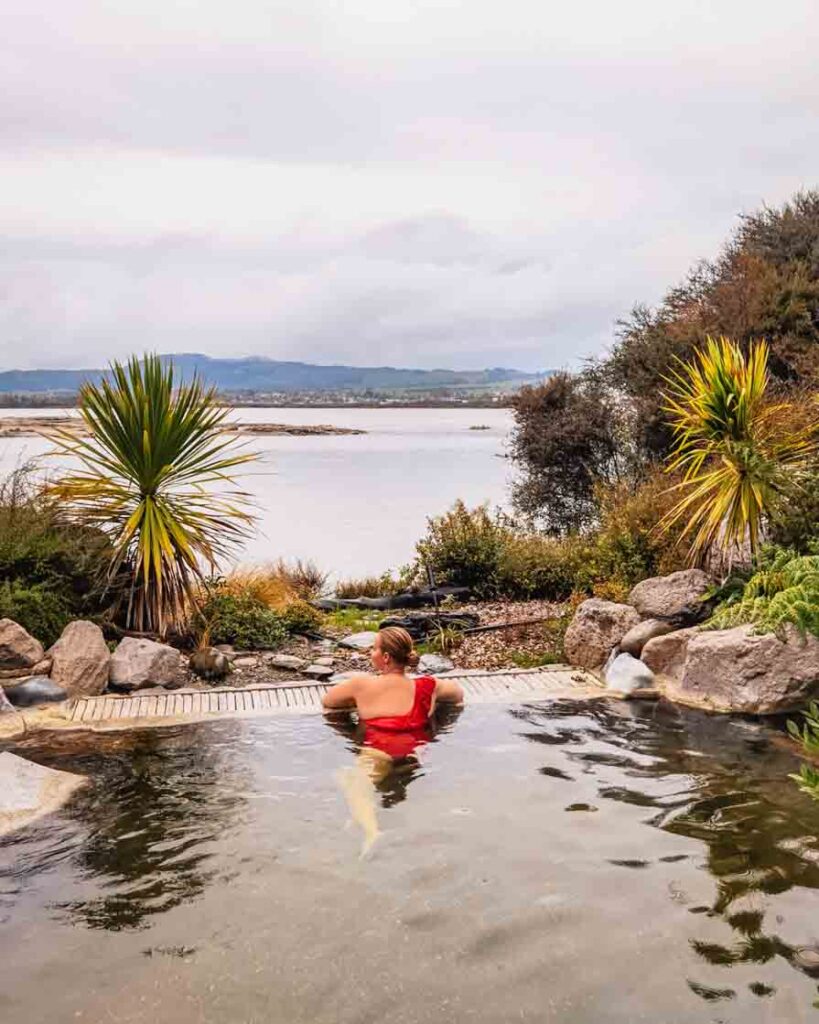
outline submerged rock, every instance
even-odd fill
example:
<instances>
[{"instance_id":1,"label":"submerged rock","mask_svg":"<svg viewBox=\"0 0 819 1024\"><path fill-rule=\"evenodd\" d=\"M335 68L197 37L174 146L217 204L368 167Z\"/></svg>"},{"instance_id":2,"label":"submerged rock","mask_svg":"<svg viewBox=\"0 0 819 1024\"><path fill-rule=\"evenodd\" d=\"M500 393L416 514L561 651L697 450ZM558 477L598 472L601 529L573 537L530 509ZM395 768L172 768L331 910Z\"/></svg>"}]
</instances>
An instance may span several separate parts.
<instances>
[{"instance_id":1,"label":"submerged rock","mask_svg":"<svg viewBox=\"0 0 819 1024\"><path fill-rule=\"evenodd\" d=\"M44 659L45 652L41 643L27 632L22 626L9 618L0 619L0 669L31 669Z\"/></svg>"},{"instance_id":2,"label":"submerged rock","mask_svg":"<svg viewBox=\"0 0 819 1024\"><path fill-rule=\"evenodd\" d=\"M6 690L8 698L15 707L28 707L41 704L66 700L68 696L67 691L49 678L44 676L34 676Z\"/></svg>"},{"instance_id":3,"label":"submerged rock","mask_svg":"<svg viewBox=\"0 0 819 1024\"><path fill-rule=\"evenodd\" d=\"M101 694L107 686L111 655L101 630L96 624L85 620L78 620L68 624L60 637L48 652L52 662L51 679L63 688L69 697Z\"/></svg>"},{"instance_id":4,"label":"submerged rock","mask_svg":"<svg viewBox=\"0 0 819 1024\"><path fill-rule=\"evenodd\" d=\"M184 669L182 654L177 650L164 644L142 638L125 637L120 643L111 659L110 672L110 684L119 689L131 691L153 686L175 688L182 685Z\"/></svg>"},{"instance_id":5,"label":"submerged rock","mask_svg":"<svg viewBox=\"0 0 819 1024\"><path fill-rule=\"evenodd\" d=\"M819 639L810 634L801 637L794 627L787 627L782 638L770 633L756 634L751 626L745 625L726 630L698 631L687 641L685 659L679 675L667 678L665 692L670 699L712 710L765 715L792 711L803 707L809 699L819 696Z\"/></svg>"},{"instance_id":6,"label":"submerged rock","mask_svg":"<svg viewBox=\"0 0 819 1024\"><path fill-rule=\"evenodd\" d=\"M9 752L0 753L0 834L26 825L31 821L62 806L76 790L87 782L86 777L44 767Z\"/></svg>"},{"instance_id":7,"label":"submerged rock","mask_svg":"<svg viewBox=\"0 0 819 1024\"><path fill-rule=\"evenodd\" d=\"M702 620L708 612L708 603L703 601L703 596L710 584L709 576L700 569L689 569L672 573L666 576L649 578L637 584L629 594L629 603L639 612L641 617L671 621L681 626L690 625Z\"/></svg>"},{"instance_id":8,"label":"submerged rock","mask_svg":"<svg viewBox=\"0 0 819 1024\"><path fill-rule=\"evenodd\" d=\"M633 607L592 597L579 605L564 638L564 649L570 665L591 669L599 668L605 664L612 650L632 628L640 623L640 615Z\"/></svg>"},{"instance_id":9,"label":"submerged rock","mask_svg":"<svg viewBox=\"0 0 819 1024\"><path fill-rule=\"evenodd\" d=\"M671 623L657 619L647 619L632 627L621 640L619 644L620 651L631 655L635 658L639 657L646 643L655 638L673 631L674 627Z\"/></svg>"}]
</instances>

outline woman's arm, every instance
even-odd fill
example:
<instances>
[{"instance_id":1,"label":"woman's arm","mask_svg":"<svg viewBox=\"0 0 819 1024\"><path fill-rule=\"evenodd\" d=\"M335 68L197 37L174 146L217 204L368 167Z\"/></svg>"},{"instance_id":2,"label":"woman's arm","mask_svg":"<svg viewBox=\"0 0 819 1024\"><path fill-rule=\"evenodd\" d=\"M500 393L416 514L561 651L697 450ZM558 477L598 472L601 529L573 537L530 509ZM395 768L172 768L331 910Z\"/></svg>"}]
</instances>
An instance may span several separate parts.
<instances>
[{"instance_id":1,"label":"woman's arm","mask_svg":"<svg viewBox=\"0 0 819 1024\"><path fill-rule=\"evenodd\" d=\"M464 692L461 686L453 680L441 679L436 680L435 700L444 703L463 703L464 699Z\"/></svg>"},{"instance_id":2,"label":"woman's arm","mask_svg":"<svg viewBox=\"0 0 819 1024\"><path fill-rule=\"evenodd\" d=\"M325 693L322 699L322 705L325 710L334 710L352 708L356 707L356 694L358 690L359 678L345 680L334 685Z\"/></svg>"}]
</instances>

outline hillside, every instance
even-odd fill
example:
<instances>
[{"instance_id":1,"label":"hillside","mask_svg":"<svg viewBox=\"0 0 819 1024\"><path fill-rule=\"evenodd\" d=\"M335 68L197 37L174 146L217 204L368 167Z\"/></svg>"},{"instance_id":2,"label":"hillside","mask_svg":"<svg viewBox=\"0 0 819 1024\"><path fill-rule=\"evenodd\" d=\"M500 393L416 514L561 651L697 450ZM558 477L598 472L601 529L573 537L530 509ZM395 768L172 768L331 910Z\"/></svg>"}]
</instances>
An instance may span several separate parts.
<instances>
[{"instance_id":1,"label":"hillside","mask_svg":"<svg viewBox=\"0 0 819 1024\"><path fill-rule=\"evenodd\" d=\"M545 376L511 369L499 368L471 371L405 369L390 367L358 367L339 365L316 365L302 362L273 360L263 358L225 359L196 354L178 354L164 358L172 358L182 378L187 379L197 373L208 383L226 392L254 391L263 392L399 390L408 389L463 388L476 389L535 382ZM13 370L0 372L0 392L75 392L84 380L98 380L105 372L99 369L79 370Z\"/></svg>"}]
</instances>

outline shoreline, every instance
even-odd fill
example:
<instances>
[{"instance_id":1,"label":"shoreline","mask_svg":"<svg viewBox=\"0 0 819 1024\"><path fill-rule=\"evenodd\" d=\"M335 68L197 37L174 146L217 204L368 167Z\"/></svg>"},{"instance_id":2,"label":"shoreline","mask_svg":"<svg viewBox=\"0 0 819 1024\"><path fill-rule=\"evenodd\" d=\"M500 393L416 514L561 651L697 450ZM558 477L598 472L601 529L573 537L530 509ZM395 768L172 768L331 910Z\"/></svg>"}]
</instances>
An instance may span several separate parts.
<instances>
[{"instance_id":1,"label":"shoreline","mask_svg":"<svg viewBox=\"0 0 819 1024\"><path fill-rule=\"evenodd\" d=\"M79 418L65 416L3 417L0 412L0 438L48 436L50 431L57 429L67 430L79 437L88 434ZM368 431L355 428L339 427L328 424L307 425L272 423L243 423L225 425L224 433L243 435L333 436L365 435Z\"/></svg>"}]
</instances>

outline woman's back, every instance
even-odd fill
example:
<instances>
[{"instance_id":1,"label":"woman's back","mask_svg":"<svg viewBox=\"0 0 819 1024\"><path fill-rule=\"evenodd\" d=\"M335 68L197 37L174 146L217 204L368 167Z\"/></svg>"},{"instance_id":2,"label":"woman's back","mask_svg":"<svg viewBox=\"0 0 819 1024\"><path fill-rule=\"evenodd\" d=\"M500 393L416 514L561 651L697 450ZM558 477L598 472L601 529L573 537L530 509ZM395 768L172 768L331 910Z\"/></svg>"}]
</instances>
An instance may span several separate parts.
<instances>
[{"instance_id":1,"label":"woman's back","mask_svg":"<svg viewBox=\"0 0 819 1024\"><path fill-rule=\"evenodd\" d=\"M364 722L395 730L416 728L425 724L433 711L437 681L429 676L414 678L397 677L365 677L366 681L357 694L357 707L360 719Z\"/></svg>"}]
</instances>

